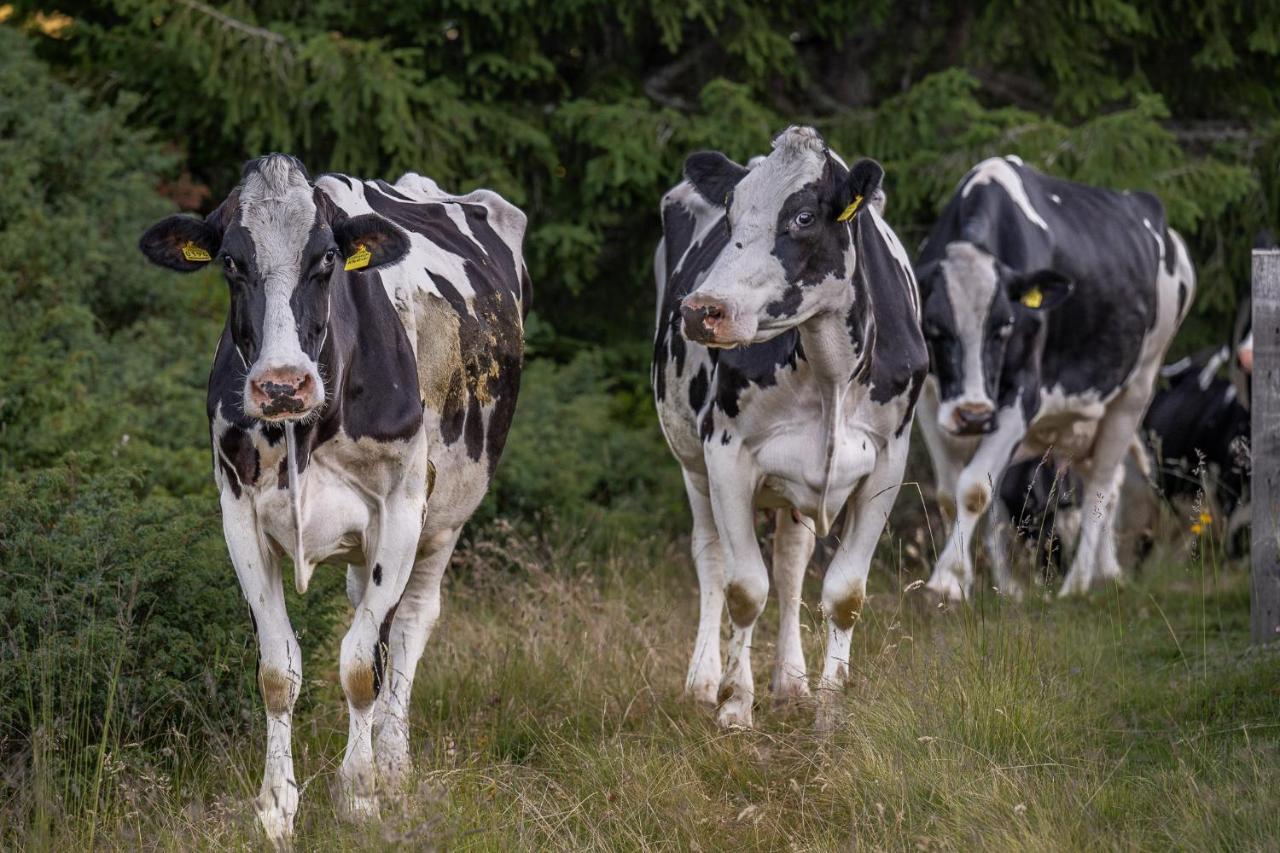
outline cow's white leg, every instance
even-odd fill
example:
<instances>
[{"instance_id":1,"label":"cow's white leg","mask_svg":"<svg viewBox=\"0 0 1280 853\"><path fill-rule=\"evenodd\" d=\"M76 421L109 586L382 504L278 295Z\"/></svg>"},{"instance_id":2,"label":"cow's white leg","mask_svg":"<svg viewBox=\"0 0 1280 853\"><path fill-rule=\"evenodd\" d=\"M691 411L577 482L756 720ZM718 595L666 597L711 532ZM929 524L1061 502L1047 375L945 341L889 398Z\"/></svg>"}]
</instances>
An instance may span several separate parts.
<instances>
[{"instance_id":1,"label":"cow's white leg","mask_svg":"<svg viewBox=\"0 0 1280 853\"><path fill-rule=\"evenodd\" d=\"M726 726L751 726L754 695L751 647L755 624L767 601L769 579L754 528L754 496L756 484L753 472L746 470L751 463L739 455L715 459L719 464L709 474L711 500L725 558L725 600L730 619L730 631L726 666L717 695L719 725Z\"/></svg>"},{"instance_id":2,"label":"cow's white leg","mask_svg":"<svg viewBox=\"0 0 1280 853\"><path fill-rule=\"evenodd\" d=\"M773 579L779 607L779 631L771 689L776 701L809 695L806 665L801 641L800 624L801 595L804 575L816 544L815 535L802 519L797 519L792 508L777 509L773 551Z\"/></svg>"},{"instance_id":3,"label":"cow's white leg","mask_svg":"<svg viewBox=\"0 0 1280 853\"><path fill-rule=\"evenodd\" d=\"M722 549L711 505L707 477L685 471L684 478L692 513L693 525L691 550L698 577L700 597L700 615L696 639L685 682L685 693L699 702L711 706L715 705L722 672L720 637L722 615L724 608L724 562Z\"/></svg>"},{"instance_id":4,"label":"cow's white leg","mask_svg":"<svg viewBox=\"0 0 1280 853\"><path fill-rule=\"evenodd\" d=\"M461 529L440 531L424 544L423 553L417 560L393 618L387 644L388 653L383 688L379 694L375 738L375 747L379 786L393 789L402 785L413 768L409 748L409 705L417 666L441 609L441 582Z\"/></svg>"},{"instance_id":5,"label":"cow's white leg","mask_svg":"<svg viewBox=\"0 0 1280 853\"><path fill-rule=\"evenodd\" d=\"M970 548L975 526L992 501L998 481L1010 458L1025 434L1026 426L1020 403L998 411L996 430L983 438L973 458L960 474L957 486L956 520L951 530L944 550L927 585L930 590L950 600L961 600L969 594L973 580L973 567Z\"/></svg>"},{"instance_id":6,"label":"cow's white leg","mask_svg":"<svg viewBox=\"0 0 1280 853\"><path fill-rule=\"evenodd\" d=\"M826 692L825 700L819 709L819 727L824 728L829 725L831 691L841 690L848 679L849 653L853 628L861 614L872 557L900 489L909 446L906 434L896 439L891 438L868 477L858 486L847 507L845 524L840 543L824 578L822 604L827 626L827 644L819 689Z\"/></svg>"},{"instance_id":7,"label":"cow's white leg","mask_svg":"<svg viewBox=\"0 0 1280 853\"><path fill-rule=\"evenodd\" d=\"M1151 395L1156 366L1138 375L1129 387L1110 404L1099 423L1091 456L1085 467L1081 497L1080 530L1075 556L1059 594L1063 597L1087 592L1097 577L1116 578L1121 572L1116 552L1114 532L1114 503L1121 464L1139 427Z\"/></svg>"},{"instance_id":8,"label":"cow's white leg","mask_svg":"<svg viewBox=\"0 0 1280 853\"><path fill-rule=\"evenodd\" d=\"M386 648L396 609L410 578L421 529L422 517L421 504L404 499L385 505L386 517L379 520L379 533L370 564L370 581L354 614L352 624L341 643L340 678L348 702L349 718L349 736L340 772L342 792L341 811L354 820L378 815L372 736L375 702L382 686L387 655Z\"/></svg>"},{"instance_id":9,"label":"cow's white leg","mask_svg":"<svg viewBox=\"0 0 1280 853\"><path fill-rule=\"evenodd\" d=\"M266 712L267 743L263 781L255 805L263 827L270 841L277 847L286 846L291 838L300 795L294 774L291 746L291 717L301 682L302 670L301 651L290 624L284 599L280 561L262 548L251 499L246 495L236 499L229 488L222 488L221 505L225 538L242 590L249 605L259 648L258 681Z\"/></svg>"},{"instance_id":10,"label":"cow's white leg","mask_svg":"<svg viewBox=\"0 0 1280 853\"><path fill-rule=\"evenodd\" d=\"M949 530L955 517L957 480L964 466L965 449L959 442L946 440L937 421L939 403L937 395L936 379L929 377L925 381L917 405L914 420L924 441L934 473L935 494L938 505L943 534Z\"/></svg>"},{"instance_id":11,"label":"cow's white leg","mask_svg":"<svg viewBox=\"0 0 1280 853\"><path fill-rule=\"evenodd\" d=\"M1021 600L1023 591L1021 586L1013 576L1012 567L1012 553L1014 544L1018 541L1012 518L999 495L999 478L993 491L994 496L986 528L986 548L992 568L994 586L1000 593L1016 600Z\"/></svg>"}]
</instances>

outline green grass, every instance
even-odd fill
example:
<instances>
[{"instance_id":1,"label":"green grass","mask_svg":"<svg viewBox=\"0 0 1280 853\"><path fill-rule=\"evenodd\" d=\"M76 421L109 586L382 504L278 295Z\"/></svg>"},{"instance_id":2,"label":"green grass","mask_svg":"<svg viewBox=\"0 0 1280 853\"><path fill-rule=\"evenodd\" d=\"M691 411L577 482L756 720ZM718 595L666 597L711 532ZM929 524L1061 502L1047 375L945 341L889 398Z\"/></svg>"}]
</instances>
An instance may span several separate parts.
<instances>
[{"instance_id":1,"label":"green grass","mask_svg":"<svg viewBox=\"0 0 1280 853\"><path fill-rule=\"evenodd\" d=\"M811 705L773 709L766 693L776 612L771 602L756 649L758 706L755 731L719 732L707 711L684 702L679 693L695 625L696 586L683 541L640 548L586 566L575 549L548 550L515 538L465 556L463 573L448 582L444 615L424 658L415 693L418 782L372 826L349 826L335 818L331 790L346 734L333 656L306 662L310 708L295 720L298 778L305 787L297 827L300 850L448 847L454 849L1047 849L1277 849L1280 845L1280 657L1248 651L1248 573L1180 552L1164 554L1128 585L1064 604L1034 593L1018 606L984 594L969 606L940 608L906 587L924 567L878 568L853 650L853 682L840 701L844 724L828 738L813 733ZM96 774L98 811L61 809L53 785L10 787L0 813L0 839L6 847L73 849L89 841L108 847L240 849L261 844L251 808L261 769L261 722L251 721L252 735L196 748L190 731L147 745L121 744L79 765ZM819 661L820 622L809 612L806 639L811 670ZM810 576L808 601L815 601L819 578Z\"/></svg>"}]
</instances>

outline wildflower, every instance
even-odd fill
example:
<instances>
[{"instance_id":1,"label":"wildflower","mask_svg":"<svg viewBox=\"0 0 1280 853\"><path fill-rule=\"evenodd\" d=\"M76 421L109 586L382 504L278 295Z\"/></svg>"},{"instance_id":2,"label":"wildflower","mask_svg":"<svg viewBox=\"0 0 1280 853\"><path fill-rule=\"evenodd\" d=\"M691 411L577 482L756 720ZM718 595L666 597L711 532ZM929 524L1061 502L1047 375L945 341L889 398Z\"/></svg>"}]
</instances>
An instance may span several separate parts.
<instances>
[{"instance_id":1,"label":"wildflower","mask_svg":"<svg viewBox=\"0 0 1280 853\"><path fill-rule=\"evenodd\" d=\"M1190 528L1190 532L1195 535L1201 535L1203 529L1203 525L1198 522L1192 524Z\"/></svg>"},{"instance_id":2,"label":"wildflower","mask_svg":"<svg viewBox=\"0 0 1280 853\"><path fill-rule=\"evenodd\" d=\"M1213 521L1211 514L1206 511L1202 511L1199 515L1198 519L1200 523L1205 525L1209 524Z\"/></svg>"}]
</instances>

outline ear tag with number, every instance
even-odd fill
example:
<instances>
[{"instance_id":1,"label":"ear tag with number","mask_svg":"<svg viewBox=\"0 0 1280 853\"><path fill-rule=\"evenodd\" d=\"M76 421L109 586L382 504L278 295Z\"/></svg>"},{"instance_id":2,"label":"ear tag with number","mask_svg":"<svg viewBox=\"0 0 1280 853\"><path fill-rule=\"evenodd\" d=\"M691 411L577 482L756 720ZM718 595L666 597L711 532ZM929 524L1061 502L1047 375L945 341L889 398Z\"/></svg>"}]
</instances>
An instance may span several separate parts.
<instances>
[{"instance_id":1,"label":"ear tag with number","mask_svg":"<svg viewBox=\"0 0 1280 853\"><path fill-rule=\"evenodd\" d=\"M204 249L196 245L192 241L188 241L182 246L181 251L184 259L190 262L207 262L211 260L211 255Z\"/></svg>"},{"instance_id":2,"label":"ear tag with number","mask_svg":"<svg viewBox=\"0 0 1280 853\"><path fill-rule=\"evenodd\" d=\"M1032 287L1022 295L1020 301L1023 306L1033 309L1039 309L1043 303L1043 292L1037 287Z\"/></svg>"},{"instance_id":3,"label":"ear tag with number","mask_svg":"<svg viewBox=\"0 0 1280 853\"><path fill-rule=\"evenodd\" d=\"M863 200L863 195L857 195L853 201L836 219L837 222L846 222L853 218Z\"/></svg>"},{"instance_id":4,"label":"ear tag with number","mask_svg":"<svg viewBox=\"0 0 1280 853\"><path fill-rule=\"evenodd\" d=\"M367 249L364 244L360 244L357 249L351 256L346 259L344 266L344 271L350 271L362 269L368 266L371 258L371 254Z\"/></svg>"}]
</instances>

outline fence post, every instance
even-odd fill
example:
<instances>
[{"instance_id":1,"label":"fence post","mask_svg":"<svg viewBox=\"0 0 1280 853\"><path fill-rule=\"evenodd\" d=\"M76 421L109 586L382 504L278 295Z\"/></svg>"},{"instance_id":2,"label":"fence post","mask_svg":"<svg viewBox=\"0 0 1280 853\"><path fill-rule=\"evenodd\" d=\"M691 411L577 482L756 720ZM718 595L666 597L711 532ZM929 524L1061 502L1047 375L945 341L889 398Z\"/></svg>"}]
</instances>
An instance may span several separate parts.
<instances>
[{"instance_id":1,"label":"fence post","mask_svg":"<svg viewBox=\"0 0 1280 853\"><path fill-rule=\"evenodd\" d=\"M1252 259L1252 323L1254 346L1251 403L1252 576L1251 639L1255 645L1280 640L1280 457L1280 249L1253 250Z\"/></svg>"}]
</instances>

